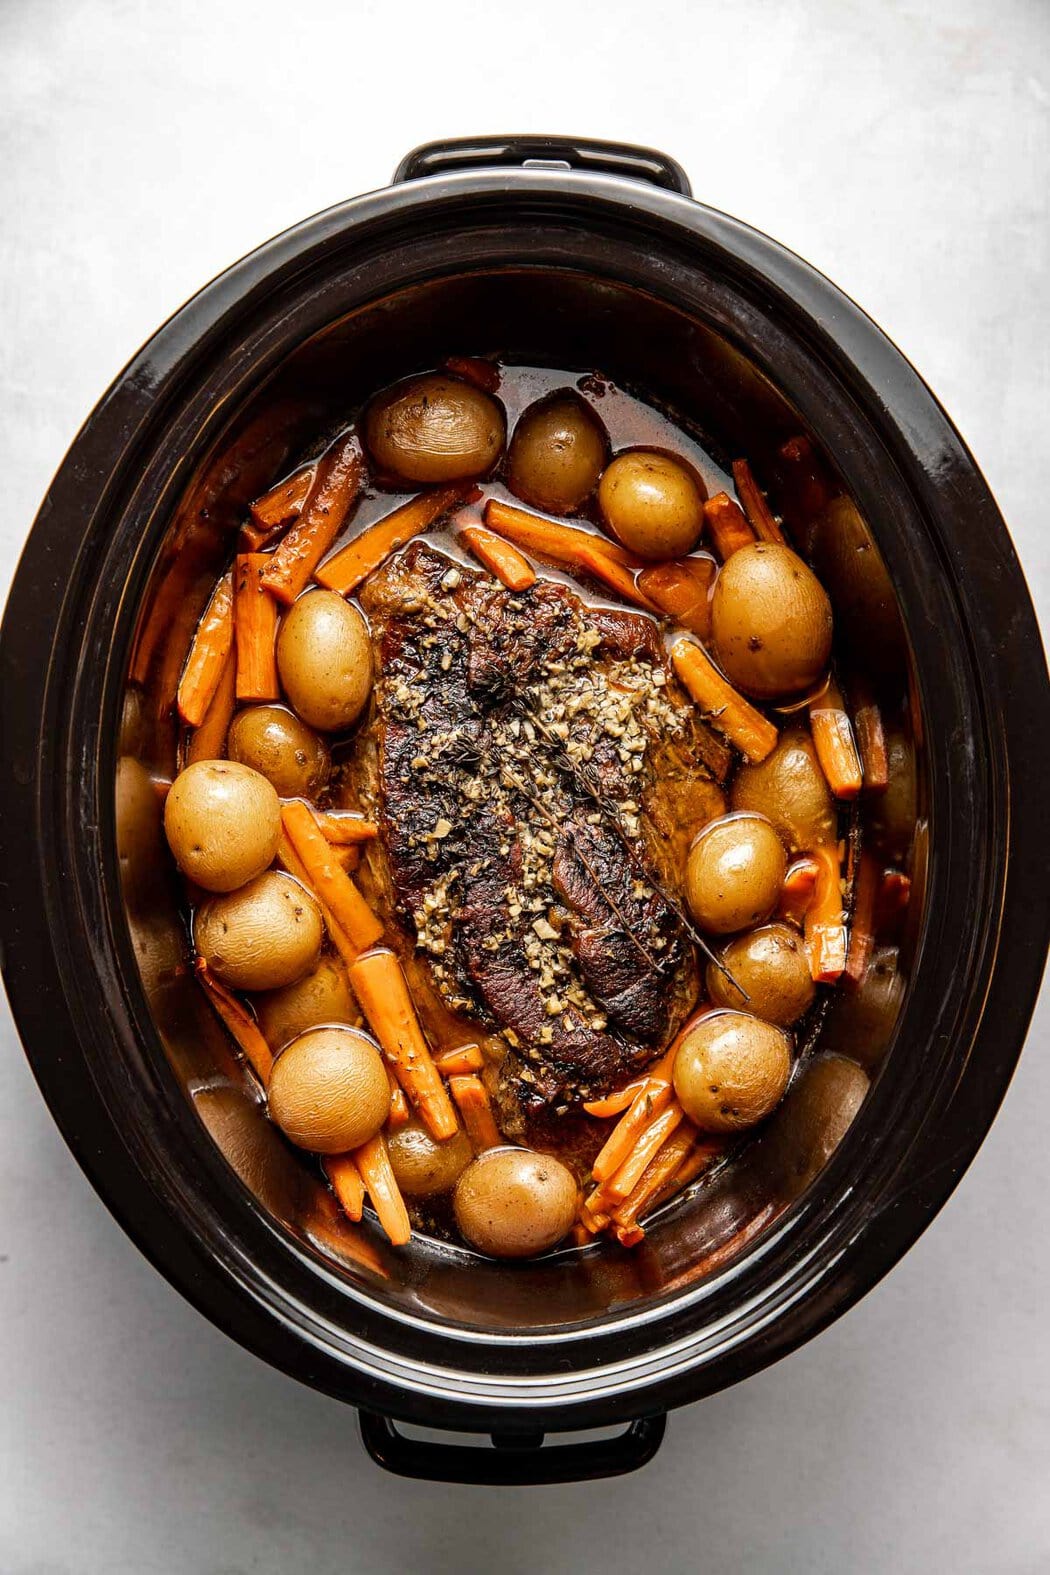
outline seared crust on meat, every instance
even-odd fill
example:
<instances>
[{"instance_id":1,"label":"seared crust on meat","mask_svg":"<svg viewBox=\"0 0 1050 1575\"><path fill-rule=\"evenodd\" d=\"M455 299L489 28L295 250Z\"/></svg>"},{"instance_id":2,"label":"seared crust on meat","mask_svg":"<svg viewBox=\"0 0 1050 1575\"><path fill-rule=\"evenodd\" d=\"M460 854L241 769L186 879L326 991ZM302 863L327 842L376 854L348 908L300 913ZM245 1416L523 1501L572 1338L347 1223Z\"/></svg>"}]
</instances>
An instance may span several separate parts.
<instances>
[{"instance_id":1,"label":"seared crust on meat","mask_svg":"<svg viewBox=\"0 0 1050 1575\"><path fill-rule=\"evenodd\" d=\"M697 995L698 973L694 950L677 904L684 845L720 809L729 753L700 720L667 671L656 624L638 613L589 607L566 586L542 579L518 594L418 542L372 577L362 596L380 652L375 711L366 748L377 742L382 835L394 903L430 963L437 988L452 1011L476 1015L512 1047L503 1069L524 1104L565 1106L615 1085L667 1044Z\"/></svg>"}]
</instances>

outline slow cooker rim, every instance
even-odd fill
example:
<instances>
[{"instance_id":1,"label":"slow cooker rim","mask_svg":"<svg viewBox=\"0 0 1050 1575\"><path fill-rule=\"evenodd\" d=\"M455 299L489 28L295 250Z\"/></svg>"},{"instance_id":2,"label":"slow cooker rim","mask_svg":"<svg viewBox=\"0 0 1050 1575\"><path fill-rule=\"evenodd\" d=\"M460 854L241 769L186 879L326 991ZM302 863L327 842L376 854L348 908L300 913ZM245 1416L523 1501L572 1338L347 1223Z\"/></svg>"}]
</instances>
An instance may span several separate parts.
<instances>
[{"instance_id":1,"label":"slow cooker rim","mask_svg":"<svg viewBox=\"0 0 1050 1575\"><path fill-rule=\"evenodd\" d=\"M585 183L595 188L599 195L608 195L608 187L620 188L620 196L629 194L632 203L637 204L638 199L638 195L637 191L630 182L614 180L606 177L587 177ZM530 172L522 181L522 178L517 176L500 176L497 182L492 183L502 189L508 187L521 189L525 186L536 183L539 189L549 188L552 179L549 175ZM472 190L476 190L478 183L478 178L472 175L467 183L461 180L457 181L456 177L443 177L439 178L435 181L429 181L425 183L420 183L420 186L415 188L414 195L421 200L429 200L433 196L437 196L438 192L420 191L421 186L431 187L435 185L442 190L446 190L449 186L451 181L462 187L467 184ZM127 379L132 378L136 375L136 369L144 359L148 358L148 353L150 349L156 347L156 341L160 339L166 331L162 329L159 333L142 354L127 370L114 386L114 390L111 391L111 395L123 385ZM352 211L361 203L374 202L374 198L370 199L357 199L353 202L349 204L343 205L337 210L332 210L344 216L348 222L352 219L353 215ZM688 210L692 213L694 205L686 202L682 199L668 198L662 193L660 205L662 208L666 202L674 206L681 206ZM177 323L180 328L185 331L189 325L185 314L189 311L189 307L183 309L168 326L171 327ZM304 231L309 232L312 226L320 221L315 220L313 221L306 221L306 225L298 227L297 231L290 233L302 235ZM572 177L573 195L577 195L580 191L580 177ZM779 252L783 249L775 248L775 243L766 241L764 237L759 237L759 239L766 248L774 249ZM78 439L71 453L70 458L66 463L68 467L72 462L73 456L82 440ZM827 281L823 281L826 288L833 291L836 297L839 297L840 292L835 291L833 286L827 285ZM224 278L217 282L221 286L224 282L229 284L230 278L229 274L222 277ZM836 1306L834 1309L829 1311L827 1315L828 1319L835 1314L840 1308ZM91 424L90 420L82 435L82 439L86 437ZM248 262L257 261L260 257L261 253L256 253ZM737 229L743 229L744 227L736 225L736 221L726 221ZM653 1392L647 1389L646 1394L647 1402ZM136 1232L132 1231L141 1246L143 1244ZM100 406L97 414L101 414L102 409L107 401L103 401L103 406ZM234 272L245 265L235 265L235 269L230 272ZM147 1256L154 1256L146 1245ZM113 1203L108 1197L106 1202L109 1202L111 1207L115 1207ZM974 468L974 473L979 483L981 481ZM197 296L194 302L201 302L202 298ZM8 633L5 629L5 645L7 640ZM260 251L265 252L270 248L263 247ZM630 193L625 193L623 188L628 188ZM894 1253L893 1256L894 1260L900 1254ZM77 1156L81 1158L82 1165L84 1162L83 1156ZM560 183L560 177L553 178ZM331 216L319 216L323 219ZM269 245L274 246L278 243L274 242ZM930 399L928 392L925 398ZM755 232L747 232L753 236ZM207 289L214 289L217 287L213 286ZM12 604L14 604L14 595L12 598ZM47 1091L45 1088L45 1097L47 1097ZM180 1286L180 1288L185 1290L185 1286ZM859 1288L855 1294L860 1294ZM206 296L208 291L202 292ZM865 1284L861 1289L867 1288ZM878 335L878 330L873 331ZM919 1234L917 1229L914 1234ZM699 210L704 213L707 210ZM192 339L192 333L188 336ZM397 193L398 197L403 194ZM192 306L196 303L189 303ZM977 1145L974 1144L974 1151ZM288 239L286 237L278 239ZM38 1070L35 1066L33 1070ZM75 1146L72 1142L70 1146ZM64 465L63 470L67 469ZM45 513L47 508L45 504ZM382 196L387 194L379 194ZM823 1321L827 1321L826 1317ZM107 396L107 399L112 396Z\"/></svg>"}]
</instances>

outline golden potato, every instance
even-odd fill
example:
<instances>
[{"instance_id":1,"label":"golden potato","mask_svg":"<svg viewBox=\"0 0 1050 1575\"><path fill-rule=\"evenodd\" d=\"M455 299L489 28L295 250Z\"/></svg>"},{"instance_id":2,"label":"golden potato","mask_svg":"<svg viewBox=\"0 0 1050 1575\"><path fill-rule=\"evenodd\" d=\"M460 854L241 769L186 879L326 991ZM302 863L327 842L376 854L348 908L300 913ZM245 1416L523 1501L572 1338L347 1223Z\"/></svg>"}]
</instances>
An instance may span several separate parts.
<instances>
[{"instance_id":1,"label":"golden potato","mask_svg":"<svg viewBox=\"0 0 1050 1575\"><path fill-rule=\"evenodd\" d=\"M278 705L261 704L247 707L236 714L229 729L227 744L229 758L251 767L269 780L281 797L314 797L327 782L332 762L327 745L290 710Z\"/></svg>"},{"instance_id":2,"label":"golden potato","mask_svg":"<svg viewBox=\"0 0 1050 1575\"><path fill-rule=\"evenodd\" d=\"M655 450L635 449L618 453L602 475L597 496L604 521L623 546L643 558L657 560L676 558L688 554L697 543L702 529L705 491L694 471L682 460Z\"/></svg>"},{"instance_id":3,"label":"golden potato","mask_svg":"<svg viewBox=\"0 0 1050 1575\"><path fill-rule=\"evenodd\" d=\"M291 876L271 869L234 892L213 897L200 906L194 918L194 945L215 977L232 988L251 991L281 988L300 978L317 960L323 935L322 917L314 898Z\"/></svg>"},{"instance_id":4,"label":"golden potato","mask_svg":"<svg viewBox=\"0 0 1050 1575\"><path fill-rule=\"evenodd\" d=\"M376 1043L360 1030L344 1027L324 1027L307 1031L287 1045L274 1062L267 1093L270 1116L293 1142L306 1149L325 1154L341 1153L357 1148L374 1136L388 1117L391 1087Z\"/></svg>"},{"instance_id":5,"label":"golden potato","mask_svg":"<svg viewBox=\"0 0 1050 1575\"><path fill-rule=\"evenodd\" d=\"M762 541L738 549L728 558L717 577L712 602L712 635L719 662L729 680L746 694L763 700L802 694L813 687L826 669L831 650L832 614L827 594L805 562L784 545Z\"/></svg>"},{"instance_id":6,"label":"golden potato","mask_svg":"<svg viewBox=\"0 0 1050 1575\"><path fill-rule=\"evenodd\" d=\"M413 1120L390 1133L388 1140L389 1155L396 1180L403 1194L409 1197L431 1197L451 1190L461 1174L473 1159L473 1150L465 1132L461 1127L450 1139L436 1140L420 1122Z\"/></svg>"},{"instance_id":7,"label":"golden potato","mask_svg":"<svg viewBox=\"0 0 1050 1575\"><path fill-rule=\"evenodd\" d=\"M507 485L519 498L550 513L562 515L576 511L593 492L598 483L609 448L606 432L592 409L571 388L559 391L527 407L517 422L507 455L506 470Z\"/></svg>"},{"instance_id":8,"label":"golden potato","mask_svg":"<svg viewBox=\"0 0 1050 1575\"><path fill-rule=\"evenodd\" d=\"M709 823L698 835L689 851L685 880L685 892L690 911L701 929L720 934L735 932L768 918L778 900L787 866L787 853L773 825L759 814L731 814Z\"/></svg>"},{"instance_id":9,"label":"golden potato","mask_svg":"<svg viewBox=\"0 0 1050 1575\"><path fill-rule=\"evenodd\" d=\"M229 892L243 885L264 871L274 859L280 830L280 801L271 783L253 769L233 761L202 761L189 765L173 782L165 803L164 828L173 855L182 872L208 891Z\"/></svg>"},{"instance_id":10,"label":"golden potato","mask_svg":"<svg viewBox=\"0 0 1050 1575\"><path fill-rule=\"evenodd\" d=\"M444 373L433 373L408 379L379 394L370 405L365 416L364 435L366 445L380 472L414 483L442 483L482 476L493 469L503 449L506 433L505 415L499 402L481 389Z\"/></svg>"},{"instance_id":11,"label":"golden potato","mask_svg":"<svg viewBox=\"0 0 1050 1575\"><path fill-rule=\"evenodd\" d=\"M457 1223L464 1238L481 1253L500 1258L530 1257L546 1251L561 1241L573 1224L579 1203L576 1179L564 1164L549 1155L519 1148L503 1147L485 1151L466 1168L457 1182L453 1200Z\"/></svg>"},{"instance_id":12,"label":"golden potato","mask_svg":"<svg viewBox=\"0 0 1050 1575\"><path fill-rule=\"evenodd\" d=\"M783 732L777 745L767 758L759 764L743 764L732 783L730 799L732 809L760 814L767 817L792 853L806 852L835 840L837 821L836 809L807 728L796 724Z\"/></svg>"},{"instance_id":13,"label":"golden potato","mask_svg":"<svg viewBox=\"0 0 1050 1575\"><path fill-rule=\"evenodd\" d=\"M744 997L713 963L708 964L706 975L708 994L714 1004L745 1011L781 1027L790 1027L808 1010L815 996L815 987L801 936L793 927L782 923L770 923L729 941L720 954L722 963L749 999Z\"/></svg>"},{"instance_id":14,"label":"golden potato","mask_svg":"<svg viewBox=\"0 0 1050 1575\"><path fill-rule=\"evenodd\" d=\"M321 589L308 592L294 603L280 625L276 650L279 675L284 691L298 715L310 726L328 732L345 730L358 718L369 697L373 679L372 645L366 622L359 610L334 592Z\"/></svg>"},{"instance_id":15,"label":"golden potato","mask_svg":"<svg viewBox=\"0 0 1050 1575\"><path fill-rule=\"evenodd\" d=\"M890 729L886 737L888 783L884 792L871 800L871 829L873 842L887 858L899 862L905 859L914 837L917 813L917 775L915 751L911 740L899 729Z\"/></svg>"},{"instance_id":16,"label":"golden potato","mask_svg":"<svg viewBox=\"0 0 1050 1575\"><path fill-rule=\"evenodd\" d=\"M791 1071L791 1039L782 1029L739 1011L716 1011L700 1019L684 1032L674 1060L673 1081L676 1094L687 1115L705 1132L734 1132L751 1127L774 1110L785 1092Z\"/></svg>"},{"instance_id":17,"label":"golden potato","mask_svg":"<svg viewBox=\"0 0 1050 1575\"><path fill-rule=\"evenodd\" d=\"M337 957L322 955L302 977L288 985L259 995L254 1002L259 1025L271 1049L275 1052L309 1028L325 1025L359 1026L361 1015L351 991L343 964Z\"/></svg>"}]
</instances>

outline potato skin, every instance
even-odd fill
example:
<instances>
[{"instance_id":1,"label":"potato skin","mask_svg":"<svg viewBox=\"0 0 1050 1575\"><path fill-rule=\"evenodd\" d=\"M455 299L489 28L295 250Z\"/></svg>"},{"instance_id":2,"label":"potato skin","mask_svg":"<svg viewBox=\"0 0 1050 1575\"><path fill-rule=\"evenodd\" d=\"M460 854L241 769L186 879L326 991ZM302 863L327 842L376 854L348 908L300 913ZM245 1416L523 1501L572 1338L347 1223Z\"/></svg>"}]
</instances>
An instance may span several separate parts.
<instances>
[{"instance_id":1,"label":"potato skin","mask_svg":"<svg viewBox=\"0 0 1050 1575\"><path fill-rule=\"evenodd\" d=\"M768 918L778 900L787 866L787 853L774 827L764 816L753 814L730 814L710 823L699 833L689 852L685 881L686 900L699 927L715 934L733 933Z\"/></svg>"},{"instance_id":2,"label":"potato skin","mask_svg":"<svg viewBox=\"0 0 1050 1575\"><path fill-rule=\"evenodd\" d=\"M486 475L494 467L503 450L506 436L506 417L499 402L481 389L444 373L431 373L399 383L375 397L365 414L364 441L380 472L411 482L437 484Z\"/></svg>"},{"instance_id":3,"label":"potato skin","mask_svg":"<svg viewBox=\"0 0 1050 1575\"><path fill-rule=\"evenodd\" d=\"M174 781L165 801L164 828L171 851L181 871L209 892L230 892L253 879L269 866L275 855L280 828L280 802L272 784L253 769L233 761L202 761L189 765Z\"/></svg>"},{"instance_id":4,"label":"potato skin","mask_svg":"<svg viewBox=\"0 0 1050 1575\"><path fill-rule=\"evenodd\" d=\"M506 482L517 497L549 513L563 515L576 511L593 492L598 483L608 452L608 440L604 428L593 411L573 390L565 388L529 406L517 421L506 460Z\"/></svg>"},{"instance_id":5,"label":"potato skin","mask_svg":"<svg viewBox=\"0 0 1050 1575\"><path fill-rule=\"evenodd\" d=\"M661 560L687 555L697 543L703 526L704 488L690 467L675 457L656 450L634 449L619 453L603 473L599 486L598 499L603 519L622 545L644 559Z\"/></svg>"},{"instance_id":6,"label":"potato skin","mask_svg":"<svg viewBox=\"0 0 1050 1575\"><path fill-rule=\"evenodd\" d=\"M769 819L792 853L806 852L835 840L837 813L808 731L804 726L794 726L785 730L771 754L761 764L742 764L733 781L730 798L732 809L761 814Z\"/></svg>"},{"instance_id":7,"label":"potato skin","mask_svg":"<svg viewBox=\"0 0 1050 1575\"><path fill-rule=\"evenodd\" d=\"M388 1145L391 1164L400 1189L407 1197L431 1197L451 1190L466 1167L472 1162L473 1152L467 1135L461 1127L451 1138L442 1141L436 1140L420 1122L413 1120L389 1134Z\"/></svg>"},{"instance_id":8,"label":"potato skin","mask_svg":"<svg viewBox=\"0 0 1050 1575\"><path fill-rule=\"evenodd\" d=\"M217 979L233 988L251 991L281 988L294 982L316 963L324 933L320 912L312 896L291 876L271 869L232 893L213 896L198 909L194 922L194 945Z\"/></svg>"},{"instance_id":9,"label":"potato skin","mask_svg":"<svg viewBox=\"0 0 1050 1575\"><path fill-rule=\"evenodd\" d=\"M341 962L335 957L323 955L299 979L283 987L260 994L254 1002L259 1025L271 1049L276 1052L300 1034L313 1027L337 1024L359 1027L361 1016Z\"/></svg>"},{"instance_id":10,"label":"potato skin","mask_svg":"<svg viewBox=\"0 0 1050 1575\"><path fill-rule=\"evenodd\" d=\"M808 1010L815 996L815 987L801 937L790 925L771 922L730 941L721 952L721 962L750 999L745 999L712 962L707 965L706 978L708 994L713 1004L748 1012L777 1026L790 1027Z\"/></svg>"},{"instance_id":11,"label":"potato skin","mask_svg":"<svg viewBox=\"0 0 1050 1575\"><path fill-rule=\"evenodd\" d=\"M332 766L327 745L291 711L279 705L262 704L247 707L235 715L228 732L227 753L229 758L251 767L269 780L281 797L314 797L326 784Z\"/></svg>"},{"instance_id":12,"label":"potato skin","mask_svg":"<svg viewBox=\"0 0 1050 1575\"><path fill-rule=\"evenodd\" d=\"M532 1257L555 1246L568 1232L576 1216L579 1195L575 1178L566 1166L552 1156L524 1149L508 1147L487 1150L469 1165L457 1182L453 1200L457 1223L464 1238L481 1253L498 1258Z\"/></svg>"},{"instance_id":13,"label":"potato skin","mask_svg":"<svg viewBox=\"0 0 1050 1575\"><path fill-rule=\"evenodd\" d=\"M755 1125L774 1109L785 1092L791 1069L791 1040L784 1031L743 1012L718 1010L702 1018L684 1033L674 1061L673 1080L675 1091L686 1113L702 1131L732 1133Z\"/></svg>"},{"instance_id":14,"label":"potato skin","mask_svg":"<svg viewBox=\"0 0 1050 1575\"><path fill-rule=\"evenodd\" d=\"M374 1136L388 1116L390 1100L389 1081L376 1044L361 1031L343 1026L312 1029L291 1041L275 1060L267 1093L270 1116L292 1141L308 1150L324 1154L341 1153L358 1147Z\"/></svg>"},{"instance_id":15,"label":"potato skin","mask_svg":"<svg viewBox=\"0 0 1050 1575\"><path fill-rule=\"evenodd\" d=\"M757 541L732 553L718 575L712 600L712 634L719 662L728 679L746 694L763 700L802 694L814 686L826 669L831 650L832 630L831 606L825 591L804 561L783 544Z\"/></svg>"},{"instance_id":16,"label":"potato skin","mask_svg":"<svg viewBox=\"0 0 1050 1575\"><path fill-rule=\"evenodd\" d=\"M322 732L341 732L357 720L369 697L373 679L373 659L369 630L360 611L331 590L314 590L299 598L286 614L279 629L276 653L280 680L289 701L303 721Z\"/></svg>"}]
</instances>

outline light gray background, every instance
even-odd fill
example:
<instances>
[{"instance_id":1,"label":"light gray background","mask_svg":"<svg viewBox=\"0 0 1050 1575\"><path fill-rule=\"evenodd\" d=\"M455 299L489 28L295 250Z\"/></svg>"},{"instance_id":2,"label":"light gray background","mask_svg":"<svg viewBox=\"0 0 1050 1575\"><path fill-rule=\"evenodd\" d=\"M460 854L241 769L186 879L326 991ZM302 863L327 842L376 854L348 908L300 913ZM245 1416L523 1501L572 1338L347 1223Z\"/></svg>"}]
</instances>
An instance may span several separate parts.
<instances>
[{"instance_id":1,"label":"light gray background","mask_svg":"<svg viewBox=\"0 0 1050 1575\"><path fill-rule=\"evenodd\" d=\"M405 150L428 137L497 129L567 130L654 143L682 159L701 198L766 230L821 267L868 309L928 377L975 450L1006 513L1046 622L1050 584L1046 434L1050 391L1048 259L1050 8L1043 0L763 0L669 5L656 0L388 3L0 0L0 577L5 585L48 478L97 395L150 331L205 279L277 230L343 197L383 184ZM204 1322L147 1266L113 1223L65 1151L24 1064L5 1008L0 1033L0 1575L234 1575L241 1572L532 1571L1034 1571L1050 1568L1050 1402L1047 1353L1050 1211L1050 1003L1046 998L997 1126L954 1198L906 1261L852 1313L806 1349L737 1389L673 1416L658 1465L619 1484L503 1492L408 1485L380 1475L361 1454L351 1412L271 1371Z\"/></svg>"}]
</instances>

